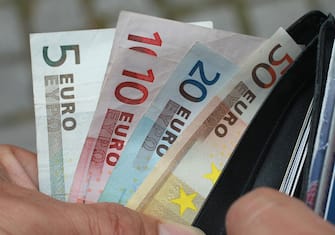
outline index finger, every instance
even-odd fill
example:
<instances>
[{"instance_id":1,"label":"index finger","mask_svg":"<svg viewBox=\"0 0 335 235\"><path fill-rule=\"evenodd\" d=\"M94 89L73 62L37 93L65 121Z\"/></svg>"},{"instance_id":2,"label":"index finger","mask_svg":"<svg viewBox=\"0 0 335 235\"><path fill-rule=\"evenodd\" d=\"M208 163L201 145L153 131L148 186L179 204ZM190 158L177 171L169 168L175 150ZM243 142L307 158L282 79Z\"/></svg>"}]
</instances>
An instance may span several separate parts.
<instances>
[{"instance_id":1,"label":"index finger","mask_svg":"<svg viewBox=\"0 0 335 235\"><path fill-rule=\"evenodd\" d=\"M36 154L22 148L14 146L8 145L0 145L0 156L1 174L8 180L21 186L32 189L38 189L38 180L37 161Z\"/></svg>"}]
</instances>

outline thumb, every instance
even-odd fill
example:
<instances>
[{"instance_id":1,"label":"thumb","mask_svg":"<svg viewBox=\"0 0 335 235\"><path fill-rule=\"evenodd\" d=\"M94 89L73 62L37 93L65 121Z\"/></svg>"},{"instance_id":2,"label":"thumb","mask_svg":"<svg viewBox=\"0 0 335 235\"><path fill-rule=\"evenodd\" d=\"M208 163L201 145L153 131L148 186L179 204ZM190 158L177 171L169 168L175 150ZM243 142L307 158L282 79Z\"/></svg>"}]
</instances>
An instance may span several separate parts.
<instances>
[{"instance_id":1,"label":"thumb","mask_svg":"<svg viewBox=\"0 0 335 235\"><path fill-rule=\"evenodd\" d=\"M280 235L284 234L289 235L303 234L316 235L320 234L327 235L335 234L335 227L328 223L318 216L302 202L297 199L289 197L287 195L271 189L260 188L262 189L257 189L238 200L232 205L227 214L226 222L227 232L230 235L238 235L242 234L257 235L264 235L269 234L276 235Z\"/></svg>"},{"instance_id":2,"label":"thumb","mask_svg":"<svg viewBox=\"0 0 335 235\"><path fill-rule=\"evenodd\" d=\"M193 227L159 220L159 219L144 215L117 204L109 203L99 203L95 204L86 205L70 204L69 206L69 210L72 215L72 222L78 234L94 234L123 235L131 235L133 234L150 235L204 235L205 234L198 229Z\"/></svg>"}]
</instances>

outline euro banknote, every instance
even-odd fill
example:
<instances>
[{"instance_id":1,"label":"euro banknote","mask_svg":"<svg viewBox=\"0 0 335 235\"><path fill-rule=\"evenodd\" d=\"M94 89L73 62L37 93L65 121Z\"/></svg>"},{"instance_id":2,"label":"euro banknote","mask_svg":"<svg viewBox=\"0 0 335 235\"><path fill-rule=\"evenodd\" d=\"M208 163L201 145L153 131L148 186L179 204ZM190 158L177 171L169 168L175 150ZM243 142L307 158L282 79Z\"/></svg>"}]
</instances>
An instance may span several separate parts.
<instances>
[{"instance_id":1,"label":"euro banknote","mask_svg":"<svg viewBox=\"0 0 335 235\"><path fill-rule=\"evenodd\" d=\"M121 204L125 204L157 162L187 126L214 95L231 78L237 67L226 58L218 54L199 43L196 43L178 65L176 69L163 87L153 102L136 127L125 148L104 189L99 201L103 201L116 202Z\"/></svg>"},{"instance_id":2,"label":"euro banknote","mask_svg":"<svg viewBox=\"0 0 335 235\"><path fill-rule=\"evenodd\" d=\"M70 201L87 203L94 202L90 195L94 198L101 193L129 138L144 113L176 67L178 63L196 41L216 45L217 40L225 40L230 47L220 47L216 50L224 54L229 52L238 61L252 49L259 45L262 40L257 38L224 31L209 29L202 27L164 19L128 12L122 12L118 20L112 53L98 103L80 158L76 171L70 194ZM128 60L122 54L129 53ZM241 45L245 46L245 50L240 50ZM125 64L119 64L121 60Z\"/></svg>"},{"instance_id":3,"label":"euro banknote","mask_svg":"<svg viewBox=\"0 0 335 235\"><path fill-rule=\"evenodd\" d=\"M48 33L36 33L30 35L31 56L35 112L39 183L40 191L60 200L67 200L76 166L98 101L101 86L106 70L114 36L115 29L102 29L100 30L90 30Z\"/></svg>"},{"instance_id":4,"label":"euro banknote","mask_svg":"<svg viewBox=\"0 0 335 235\"><path fill-rule=\"evenodd\" d=\"M170 148L163 158L158 163L154 169L127 204L130 208L165 219L186 224L191 224L223 169L225 164L238 142L240 138L255 114L271 91L302 50L283 29L280 29L254 53L247 60L236 74L233 79L214 96L210 102L184 131Z\"/></svg>"}]
</instances>

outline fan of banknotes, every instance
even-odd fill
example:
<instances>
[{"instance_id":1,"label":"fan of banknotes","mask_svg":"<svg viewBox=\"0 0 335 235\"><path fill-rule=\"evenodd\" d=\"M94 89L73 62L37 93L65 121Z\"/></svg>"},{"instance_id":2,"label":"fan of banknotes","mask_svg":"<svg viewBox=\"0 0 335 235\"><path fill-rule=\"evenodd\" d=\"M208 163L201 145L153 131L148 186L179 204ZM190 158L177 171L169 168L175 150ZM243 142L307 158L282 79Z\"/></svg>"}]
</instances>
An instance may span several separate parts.
<instances>
[{"instance_id":1,"label":"fan of banknotes","mask_svg":"<svg viewBox=\"0 0 335 235\"><path fill-rule=\"evenodd\" d=\"M211 22L184 23L130 12L121 12L116 29L85 30L81 31L30 34L32 65L40 190L56 199L78 203L115 202L152 215L186 224L192 223L242 135L268 95L301 51L301 47L280 27L271 38L265 39L214 29ZM290 185L287 190L292 190L292 175L299 170L299 163L292 163L293 172L288 172L285 183ZM303 156L304 150L298 146L295 155ZM300 143L306 140L307 132L301 132ZM310 125L307 117L305 125Z\"/></svg>"}]
</instances>

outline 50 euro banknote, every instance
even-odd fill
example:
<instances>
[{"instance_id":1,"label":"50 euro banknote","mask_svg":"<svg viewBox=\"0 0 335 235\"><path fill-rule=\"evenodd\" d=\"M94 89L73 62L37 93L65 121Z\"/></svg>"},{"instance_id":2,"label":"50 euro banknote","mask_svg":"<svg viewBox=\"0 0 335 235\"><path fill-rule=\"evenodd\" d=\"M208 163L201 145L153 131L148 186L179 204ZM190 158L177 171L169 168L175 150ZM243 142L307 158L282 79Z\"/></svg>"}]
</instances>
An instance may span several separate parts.
<instances>
[{"instance_id":1,"label":"50 euro banknote","mask_svg":"<svg viewBox=\"0 0 335 235\"><path fill-rule=\"evenodd\" d=\"M216 49L221 53L234 55L235 62L242 58L258 45L262 40L258 38L246 36L224 31L216 30L149 16L128 12L122 12L118 20L112 53L98 104L80 158L76 171L70 194L70 201L88 203L97 201L107 181L119 159L128 140L137 124L178 64L196 41L216 45L217 40L226 41L226 46L220 46ZM244 50L239 49L244 45Z\"/></svg>"},{"instance_id":2,"label":"50 euro banknote","mask_svg":"<svg viewBox=\"0 0 335 235\"><path fill-rule=\"evenodd\" d=\"M171 147L167 153L154 169L127 204L131 208L151 215L185 224L191 224L223 169L226 162L255 114L271 91L302 50L283 29L280 29L255 52L247 60L229 83L220 90L217 94L187 128Z\"/></svg>"}]
</instances>

